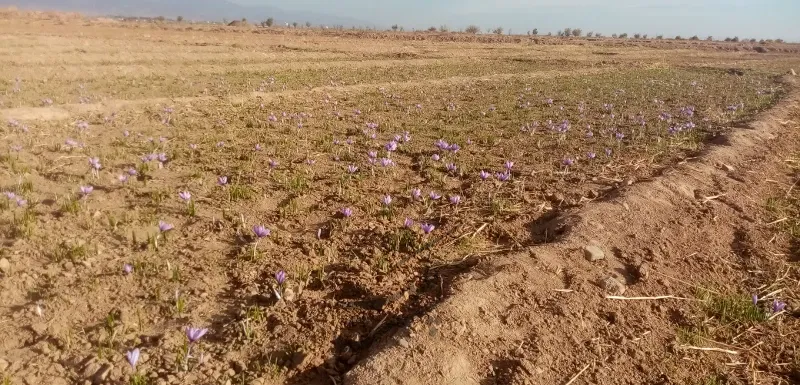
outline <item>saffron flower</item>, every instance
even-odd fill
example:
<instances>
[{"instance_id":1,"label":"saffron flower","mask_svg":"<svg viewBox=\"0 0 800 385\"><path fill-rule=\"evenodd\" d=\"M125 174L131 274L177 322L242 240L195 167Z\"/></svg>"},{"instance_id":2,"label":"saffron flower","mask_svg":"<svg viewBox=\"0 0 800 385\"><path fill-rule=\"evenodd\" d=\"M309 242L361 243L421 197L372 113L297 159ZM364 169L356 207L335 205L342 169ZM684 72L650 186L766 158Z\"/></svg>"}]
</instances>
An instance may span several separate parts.
<instances>
[{"instance_id":1,"label":"saffron flower","mask_svg":"<svg viewBox=\"0 0 800 385\"><path fill-rule=\"evenodd\" d=\"M574 159L570 158L565 158L562 162L563 165L568 167L574 165Z\"/></svg>"},{"instance_id":2,"label":"saffron flower","mask_svg":"<svg viewBox=\"0 0 800 385\"><path fill-rule=\"evenodd\" d=\"M411 190L411 196L413 200L417 200L421 199L421 195L422 195L421 191L419 188L415 188Z\"/></svg>"},{"instance_id":3,"label":"saffron flower","mask_svg":"<svg viewBox=\"0 0 800 385\"><path fill-rule=\"evenodd\" d=\"M587 158L591 160L591 159L595 159L596 157L596 153L591 151L587 153Z\"/></svg>"},{"instance_id":4,"label":"saffron flower","mask_svg":"<svg viewBox=\"0 0 800 385\"><path fill-rule=\"evenodd\" d=\"M774 300L772 304L771 309L772 313L777 313L781 312L785 309L786 305L786 303L782 301L776 300Z\"/></svg>"},{"instance_id":5,"label":"saffron flower","mask_svg":"<svg viewBox=\"0 0 800 385\"><path fill-rule=\"evenodd\" d=\"M439 161L440 159L440 155L438 154L433 154L431 158L434 161Z\"/></svg>"},{"instance_id":6,"label":"saffron flower","mask_svg":"<svg viewBox=\"0 0 800 385\"><path fill-rule=\"evenodd\" d=\"M350 165L347 167L347 171L352 174L357 172L358 171L358 167L354 165Z\"/></svg>"},{"instance_id":7,"label":"saffron flower","mask_svg":"<svg viewBox=\"0 0 800 385\"><path fill-rule=\"evenodd\" d=\"M610 148L606 148L605 151L606 156L609 156L609 158L612 154L612 150Z\"/></svg>"},{"instance_id":8,"label":"saffron flower","mask_svg":"<svg viewBox=\"0 0 800 385\"><path fill-rule=\"evenodd\" d=\"M268 229L263 226L259 225L255 225L253 229L254 234L259 238L263 238L268 236L271 234L271 230Z\"/></svg>"},{"instance_id":9,"label":"saffron flower","mask_svg":"<svg viewBox=\"0 0 800 385\"><path fill-rule=\"evenodd\" d=\"M457 195L451 195L449 198L450 203L454 205L458 205L461 201L461 196Z\"/></svg>"},{"instance_id":10,"label":"saffron flower","mask_svg":"<svg viewBox=\"0 0 800 385\"><path fill-rule=\"evenodd\" d=\"M435 228L435 226L431 224L426 223L422 223L420 227L425 234L430 234Z\"/></svg>"},{"instance_id":11,"label":"saffron flower","mask_svg":"<svg viewBox=\"0 0 800 385\"><path fill-rule=\"evenodd\" d=\"M181 199L185 201L189 201L191 198L191 193L187 191L181 191L183 192L179 192L178 195L180 198Z\"/></svg>"},{"instance_id":12,"label":"saffron flower","mask_svg":"<svg viewBox=\"0 0 800 385\"><path fill-rule=\"evenodd\" d=\"M190 343L194 343L195 342L204 336L208 331L209 330L205 328L201 328L187 327L185 330L188 339Z\"/></svg>"},{"instance_id":13,"label":"saffron flower","mask_svg":"<svg viewBox=\"0 0 800 385\"><path fill-rule=\"evenodd\" d=\"M491 177L490 173L486 172L485 170L481 170L479 173L479 176L481 180L486 180L490 178Z\"/></svg>"},{"instance_id":14,"label":"saffron flower","mask_svg":"<svg viewBox=\"0 0 800 385\"><path fill-rule=\"evenodd\" d=\"M275 278L278 285L283 285L285 282L287 278L287 274L285 271L281 270L277 272L276 271Z\"/></svg>"},{"instance_id":15,"label":"saffron flower","mask_svg":"<svg viewBox=\"0 0 800 385\"><path fill-rule=\"evenodd\" d=\"M130 264L127 263L123 265L123 273L127 275L131 274L135 268Z\"/></svg>"},{"instance_id":16,"label":"saffron flower","mask_svg":"<svg viewBox=\"0 0 800 385\"><path fill-rule=\"evenodd\" d=\"M163 221L159 221L158 225L159 231L164 232L170 231L170 230L174 229L174 226L171 224L167 223Z\"/></svg>"},{"instance_id":17,"label":"saffron flower","mask_svg":"<svg viewBox=\"0 0 800 385\"><path fill-rule=\"evenodd\" d=\"M228 179L227 176L219 176L218 179L218 184L222 186L222 185L226 185L228 183Z\"/></svg>"},{"instance_id":18,"label":"saffron flower","mask_svg":"<svg viewBox=\"0 0 800 385\"><path fill-rule=\"evenodd\" d=\"M387 158L381 158L380 162L383 167L387 167L395 165L394 164L394 163L391 159Z\"/></svg>"},{"instance_id":19,"label":"saffron flower","mask_svg":"<svg viewBox=\"0 0 800 385\"><path fill-rule=\"evenodd\" d=\"M136 348L127 352L125 355L128 362L131 366L134 371L136 370L136 366L138 362L140 355L140 348Z\"/></svg>"},{"instance_id":20,"label":"saffron flower","mask_svg":"<svg viewBox=\"0 0 800 385\"><path fill-rule=\"evenodd\" d=\"M385 147L388 152L393 152L397 150L398 143L394 140L387 143Z\"/></svg>"},{"instance_id":21,"label":"saffron flower","mask_svg":"<svg viewBox=\"0 0 800 385\"><path fill-rule=\"evenodd\" d=\"M510 180L511 178L511 174L507 171L500 173L496 173L495 176L500 182L504 182Z\"/></svg>"},{"instance_id":22,"label":"saffron flower","mask_svg":"<svg viewBox=\"0 0 800 385\"><path fill-rule=\"evenodd\" d=\"M432 190L429 194L429 198L433 200L437 200L441 198L441 195L433 191Z\"/></svg>"},{"instance_id":23,"label":"saffron flower","mask_svg":"<svg viewBox=\"0 0 800 385\"><path fill-rule=\"evenodd\" d=\"M504 164L505 169L510 171L513 167L514 166L514 162L512 161L506 161Z\"/></svg>"},{"instance_id":24,"label":"saffron flower","mask_svg":"<svg viewBox=\"0 0 800 385\"><path fill-rule=\"evenodd\" d=\"M89 194L93 192L93 186L89 185L87 186L80 186L80 194L83 196L88 196Z\"/></svg>"},{"instance_id":25,"label":"saffron flower","mask_svg":"<svg viewBox=\"0 0 800 385\"><path fill-rule=\"evenodd\" d=\"M373 158L373 159L377 157L377 151L371 150L369 151L368 152L368 158Z\"/></svg>"},{"instance_id":26,"label":"saffron flower","mask_svg":"<svg viewBox=\"0 0 800 385\"><path fill-rule=\"evenodd\" d=\"M268 163L270 168L273 169L277 168L279 164L277 161L270 159Z\"/></svg>"},{"instance_id":27,"label":"saffron flower","mask_svg":"<svg viewBox=\"0 0 800 385\"><path fill-rule=\"evenodd\" d=\"M451 163L450 163L446 165L446 169L450 172L455 172L457 170L457 166L455 164Z\"/></svg>"},{"instance_id":28,"label":"saffron flower","mask_svg":"<svg viewBox=\"0 0 800 385\"><path fill-rule=\"evenodd\" d=\"M102 166L100 162L99 158L95 157L93 158L89 158L89 163L91 167L95 170L97 170L101 169Z\"/></svg>"},{"instance_id":29,"label":"saffron flower","mask_svg":"<svg viewBox=\"0 0 800 385\"><path fill-rule=\"evenodd\" d=\"M404 223L404 227L409 228L410 228L413 226L414 222L411 218L405 218Z\"/></svg>"},{"instance_id":30,"label":"saffron flower","mask_svg":"<svg viewBox=\"0 0 800 385\"><path fill-rule=\"evenodd\" d=\"M347 207L340 209L340 213L344 216L342 217L348 218L352 216L353 212L353 211L351 208Z\"/></svg>"},{"instance_id":31,"label":"saffron flower","mask_svg":"<svg viewBox=\"0 0 800 385\"><path fill-rule=\"evenodd\" d=\"M391 196L387 194L388 195L383 196L381 200L381 201L385 206L389 206L392 202L392 200L393 200Z\"/></svg>"}]
</instances>

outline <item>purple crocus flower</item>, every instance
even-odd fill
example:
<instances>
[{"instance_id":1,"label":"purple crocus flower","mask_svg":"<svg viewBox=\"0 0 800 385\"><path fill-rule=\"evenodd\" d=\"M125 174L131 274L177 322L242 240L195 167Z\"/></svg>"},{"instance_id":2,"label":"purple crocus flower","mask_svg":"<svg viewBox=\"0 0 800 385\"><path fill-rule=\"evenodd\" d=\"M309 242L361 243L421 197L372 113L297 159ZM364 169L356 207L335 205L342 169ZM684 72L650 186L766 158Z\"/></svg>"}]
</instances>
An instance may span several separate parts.
<instances>
[{"instance_id":1,"label":"purple crocus flower","mask_svg":"<svg viewBox=\"0 0 800 385\"><path fill-rule=\"evenodd\" d=\"M435 192L436 191L431 191L429 194L429 198L433 200L437 200L441 198L441 195Z\"/></svg>"},{"instance_id":2,"label":"purple crocus flower","mask_svg":"<svg viewBox=\"0 0 800 385\"><path fill-rule=\"evenodd\" d=\"M615 136L617 140L621 140L626 136L623 133L618 131L618 132L615 133Z\"/></svg>"},{"instance_id":3,"label":"purple crocus flower","mask_svg":"<svg viewBox=\"0 0 800 385\"><path fill-rule=\"evenodd\" d=\"M95 157L93 158L89 158L89 163L93 169L98 170L100 170L102 166L101 165L99 158Z\"/></svg>"},{"instance_id":4,"label":"purple crocus flower","mask_svg":"<svg viewBox=\"0 0 800 385\"><path fill-rule=\"evenodd\" d=\"M17 207L23 207L27 205L28 201L25 199L21 197L17 197L16 199L16 203Z\"/></svg>"},{"instance_id":5,"label":"purple crocus flower","mask_svg":"<svg viewBox=\"0 0 800 385\"><path fill-rule=\"evenodd\" d=\"M757 306L759 299L758 295L757 294L753 294L752 297L752 301L754 306Z\"/></svg>"},{"instance_id":6,"label":"purple crocus flower","mask_svg":"<svg viewBox=\"0 0 800 385\"><path fill-rule=\"evenodd\" d=\"M368 152L368 158L369 158L373 159L377 157L377 151L371 150L369 151Z\"/></svg>"},{"instance_id":7,"label":"purple crocus flower","mask_svg":"<svg viewBox=\"0 0 800 385\"><path fill-rule=\"evenodd\" d=\"M448 150L455 153L456 151L457 153L460 149L460 147L459 145L454 143L449 146Z\"/></svg>"},{"instance_id":8,"label":"purple crocus flower","mask_svg":"<svg viewBox=\"0 0 800 385\"><path fill-rule=\"evenodd\" d=\"M180 198L181 199L188 202L191 198L191 193L188 191L181 191L183 192L179 192L178 195Z\"/></svg>"},{"instance_id":9,"label":"purple crocus flower","mask_svg":"<svg viewBox=\"0 0 800 385\"><path fill-rule=\"evenodd\" d=\"M17 197L15 193L10 191L7 191L3 193L6 197L6 198L10 200L15 199Z\"/></svg>"},{"instance_id":10,"label":"purple crocus flower","mask_svg":"<svg viewBox=\"0 0 800 385\"><path fill-rule=\"evenodd\" d=\"M123 265L123 273L127 275L131 274L135 268L130 264L127 263Z\"/></svg>"},{"instance_id":11,"label":"purple crocus flower","mask_svg":"<svg viewBox=\"0 0 800 385\"><path fill-rule=\"evenodd\" d=\"M591 131L587 131L586 136L588 138L592 138L593 136L593 132Z\"/></svg>"},{"instance_id":12,"label":"purple crocus flower","mask_svg":"<svg viewBox=\"0 0 800 385\"><path fill-rule=\"evenodd\" d=\"M435 228L435 226L431 224L426 223L422 223L420 227L425 234L430 234Z\"/></svg>"},{"instance_id":13,"label":"purple crocus flower","mask_svg":"<svg viewBox=\"0 0 800 385\"><path fill-rule=\"evenodd\" d=\"M278 285L283 285L285 282L287 278L287 274L285 271L281 270L280 270L275 274L275 278Z\"/></svg>"},{"instance_id":14,"label":"purple crocus flower","mask_svg":"<svg viewBox=\"0 0 800 385\"><path fill-rule=\"evenodd\" d=\"M480 176L481 180L486 180L491 177L490 173L486 172L485 170L481 170L479 173L479 178Z\"/></svg>"},{"instance_id":15,"label":"purple crocus flower","mask_svg":"<svg viewBox=\"0 0 800 385\"><path fill-rule=\"evenodd\" d=\"M514 162L512 161L506 161L504 164L505 169L507 170L511 170L513 168L514 164Z\"/></svg>"},{"instance_id":16,"label":"purple crocus flower","mask_svg":"<svg viewBox=\"0 0 800 385\"><path fill-rule=\"evenodd\" d=\"M159 221L158 225L159 231L164 232L170 231L170 230L174 229L174 226L171 224L167 223L163 221Z\"/></svg>"},{"instance_id":17,"label":"purple crocus flower","mask_svg":"<svg viewBox=\"0 0 800 385\"><path fill-rule=\"evenodd\" d=\"M411 196L413 200L417 200L421 199L421 194L422 196L421 190L418 188L413 188L411 191Z\"/></svg>"},{"instance_id":18,"label":"purple crocus flower","mask_svg":"<svg viewBox=\"0 0 800 385\"><path fill-rule=\"evenodd\" d=\"M340 209L340 213L346 218L352 217L353 211L351 208L347 207Z\"/></svg>"},{"instance_id":19,"label":"purple crocus flower","mask_svg":"<svg viewBox=\"0 0 800 385\"><path fill-rule=\"evenodd\" d=\"M271 230L260 225L256 225L253 229L254 234L259 238L263 238L268 236L271 234Z\"/></svg>"},{"instance_id":20,"label":"purple crocus flower","mask_svg":"<svg viewBox=\"0 0 800 385\"><path fill-rule=\"evenodd\" d=\"M498 181L503 182L507 181L511 179L511 174L507 171L500 173L496 173L495 176L498 180Z\"/></svg>"},{"instance_id":21,"label":"purple crocus flower","mask_svg":"<svg viewBox=\"0 0 800 385\"><path fill-rule=\"evenodd\" d=\"M270 159L268 162L269 167L272 169L273 169L277 168L279 164L276 160Z\"/></svg>"},{"instance_id":22,"label":"purple crocus flower","mask_svg":"<svg viewBox=\"0 0 800 385\"><path fill-rule=\"evenodd\" d=\"M570 158L565 158L562 162L563 165L568 167L574 165L574 159Z\"/></svg>"},{"instance_id":23,"label":"purple crocus flower","mask_svg":"<svg viewBox=\"0 0 800 385\"><path fill-rule=\"evenodd\" d=\"M224 146L225 144L225 142L223 141L221 141L217 143L217 147L220 148Z\"/></svg>"},{"instance_id":24,"label":"purple crocus flower","mask_svg":"<svg viewBox=\"0 0 800 385\"><path fill-rule=\"evenodd\" d=\"M128 362L131 366L134 371L136 370L136 366L140 356L140 348L136 348L127 352L125 355Z\"/></svg>"},{"instance_id":25,"label":"purple crocus flower","mask_svg":"<svg viewBox=\"0 0 800 385\"><path fill-rule=\"evenodd\" d=\"M431 157L432 160L435 161L439 161L440 159L440 155L438 154L433 154Z\"/></svg>"},{"instance_id":26,"label":"purple crocus flower","mask_svg":"<svg viewBox=\"0 0 800 385\"><path fill-rule=\"evenodd\" d=\"M451 172L455 172L457 170L457 166L456 165L452 163L448 163L446 166L447 171Z\"/></svg>"},{"instance_id":27,"label":"purple crocus flower","mask_svg":"<svg viewBox=\"0 0 800 385\"><path fill-rule=\"evenodd\" d=\"M394 161L388 158L381 158L380 161L382 166L384 167L388 167L394 165Z\"/></svg>"},{"instance_id":28,"label":"purple crocus flower","mask_svg":"<svg viewBox=\"0 0 800 385\"><path fill-rule=\"evenodd\" d=\"M190 149L192 150L196 150L198 146L196 145L198 144L189 144Z\"/></svg>"},{"instance_id":29,"label":"purple crocus flower","mask_svg":"<svg viewBox=\"0 0 800 385\"><path fill-rule=\"evenodd\" d=\"M778 300L774 300L771 306L771 309L772 313L779 313L785 310L786 304L785 302Z\"/></svg>"},{"instance_id":30,"label":"purple crocus flower","mask_svg":"<svg viewBox=\"0 0 800 385\"><path fill-rule=\"evenodd\" d=\"M93 186L89 185L87 186L80 186L80 194L84 196L88 196L89 194L93 192Z\"/></svg>"},{"instance_id":31,"label":"purple crocus flower","mask_svg":"<svg viewBox=\"0 0 800 385\"><path fill-rule=\"evenodd\" d=\"M127 171L128 175L131 176L136 176L138 174L137 170L133 168L129 168Z\"/></svg>"},{"instance_id":32,"label":"purple crocus flower","mask_svg":"<svg viewBox=\"0 0 800 385\"><path fill-rule=\"evenodd\" d=\"M185 330L188 339L190 343L194 343L195 342L204 336L208 331L208 329L204 328L200 329L202 328L187 327Z\"/></svg>"},{"instance_id":33,"label":"purple crocus flower","mask_svg":"<svg viewBox=\"0 0 800 385\"><path fill-rule=\"evenodd\" d=\"M255 151L261 151L262 149L262 148L261 144L256 144L254 148Z\"/></svg>"},{"instance_id":34,"label":"purple crocus flower","mask_svg":"<svg viewBox=\"0 0 800 385\"><path fill-rule=\"evenodd\" d=\"M119 182L123 183L127 182L128 178L128 175L121 174L116 178L120 181Z\"/></svg>"},{"instance_id":35,"label":"purple crocus flower","mask_svg":"<svg viewBox=\"0 0 800 385\"><path fill-rule=\"evenodd\" d=\"M404 223L404 227L406 228L410 228L413 226L414 222L411 218L405 218Z\"/></svg>"},{"instance_id":36,"label":"purple crocus flower","mask_svg":"<svg viewBox=\"0 0 800 385\"><path fill-rule=\"evenodd\" d=\"M411 139L410 133L407 131L405 131L402 138L403 142L409 142Z\"/></svg>"},{"instance_id":37,"label":"purple crocus flower","mask_svg":"<svg viewBox=\"0 0 800 385\"><path fill-rule=\"evenodd\" d=\"M228 179L227 176L219 176L218 179L218 184L221 185L225 185L228 183Z\"/></svg>"},{"instance_id":38,"label":"purple crocus flower","mask_svg":"<svg viewBox=\"0 0 800 385\"><path fill-rule=\"evenodd\" d=\"M605 151L606 156L609 156L609 158L612 154L612 150L610 148L606 148Z\"/></svg>"},{"instance_id":39,"label":"purple crocus flower","mask_svg":"<svg viewBox=\"0 0 800 385\"><path fill-rule=\"evenodd\" d=\"M347 171L352 174L357 172L358 171L358 167L354 165L350 165L347 167Z\"/></svg>"},{"instance_id":40,"label":"purple crocus flower","mask_svg":"<svg viewBox=\"0 0 800 385\"><path fill-rule=\"evenodd\" d=\"M434 143L435 147L439 148L443 150L447 150L449 148L449 144L445 141L443 139L439 139Z\"/></svg>"},{"instance_id":41,"label":"purple crocus flower","mask_svg":"<svg viewBox=\"0 0 800 385\"><path fill-rule=\"evenodd\" d=\"M157 154L157 159L162 163L166 162L168 159L167 155L164 153L161 153Z\"/></svg>"},{"instance_id":42,"label":"purple crocus flower","mask_svg":"<svg viewBox=\"0 0 800 385\"><path fill-rule=\"evenodd\" d=\"M382 205L388 206L392 203L392 199L393 200L391 196L387 194L388 195L383 196L381 200L381 202L384 204Z\"/></svg>"},{"instance_id":43,"label":"purple crocus flower","mask_svg":"<svg viewBox=\"0 0 800 385\"><path fill-rule=\"evenodd\" d=\"M461 201L461 196L459 195L451 195L449 198L450 203L454 205L458 205Z\"/></svg>"},{"instance_id":44,"label":"purple crocus flower","mask_svg":"<svg viewBox=\"0 0 800 385\"><path fill-rule=\"evenodd\" d=\"M596 153L592 151L591 151L587 153L587 158L591 160L591 159L595 159L596 157Z\"/></svg>"}]
</instances>

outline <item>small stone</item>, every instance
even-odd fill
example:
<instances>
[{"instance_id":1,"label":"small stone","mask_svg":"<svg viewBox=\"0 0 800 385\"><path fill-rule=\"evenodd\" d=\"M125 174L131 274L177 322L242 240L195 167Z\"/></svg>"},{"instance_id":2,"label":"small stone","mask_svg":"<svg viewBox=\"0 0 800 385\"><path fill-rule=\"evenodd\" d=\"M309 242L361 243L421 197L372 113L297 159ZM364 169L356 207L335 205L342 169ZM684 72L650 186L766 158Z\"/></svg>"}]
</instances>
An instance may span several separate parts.
<instances>
[{"instance_id":1,"label":"small stone","mask_svg":"<svg viewBox=\"0 0 800 385\"><path fill-rule=\"evenodd\" d=\"M591 244L584 247L584 254L587 260L592 261L592 262L604 259L605 257L603 250L595 244Z\"/></svg>"},{"instance_id":2,"label":"small stone","mask_svg":"<svg viewBox=\"0 0 800 385\"><path fill-rule=\"evenodd\" d=\"M723 163L722 166L727 172L734 172L735 170L735 168L733 166L726 164Z\"/></svg>"},{"instance_id":3,"label":"small stone","mask_svg":"<svg viewBox=\"0 0 800 385\"><path fill-rule=\"evenodd\" d=\"M9 260L6 258L0 258L0 272L1 272L5 274L9 274L11 266Z\"/></svg>"},{"instance_id":4,"label":"small stone","mask_svg":"<svg viewBox=\"0 0 800 385\"><path fill-rule=\"evenodd\" d=\"M401 346L404 348L408 348L410 345L408 341L404 338L400 338L398 342L400 346Z\"/></svg>"},{"instance_id":5,"label":"small stone","mask_svg":"<svg viewBox=\"0 0 800 385\"><path fill-rule=\"evenodd\" d=\"M8 361L4 360L5 359L0 358L0 372L4 372L9 366L9 365Z\"/></svg>"},{"instance_id":6,"label":"small stone","mask_svg":"<svg viewBox=\"0 0 800 385\"><path fill-rule=\"evenodd\" d=\"M32 330L38 335L44 335L47 330L47 323L43 322L38 322L40 323L35 323L31 325Z\"/></svg>"},{"instance_id":7,"label":"small stone","mask_svg":"<svg viewBox=\"0 0 800 385\"><path fill-rule=\"evenodd\" d=\"M236 371L232 368L231 368L226 371L226 375L230 377L234 377L236 375Z\"/></svg>"},{"instance_id":8,"label":"small stone","mask_svg":"<svg viewBox=\"0 0 800 385\"><path fill-rule=\"evenodd\" d=\"M101 366L98 370L92 377L92 382L95 384L99 384L104 382L108 376L111 371L112 371L114 366L110 363L106 363Z\"/></svg>"},{"instance_id":9,"label":"small stone","mask_svg":"<svg viewBox=\"0 0 800 385\"><path fill-rule=\"evenodd\" d=\"M642 262L638 267L637 271L639 279L643 281L647 279L650 275L651 269L649 264L645 262Z\"/></svg>"},{"instance_id":10,"label":"small stone","mask_svg":"<svg viewBox=\"0 0 800 385\"><path fill-rule=\"evenodd\" d=\"M794 69L790 69L790 74L793 76L797 76L797 75Z\"/></svg>"},{"instance_id":11,"label":"small stone","mask_svg":"<svg viewBox=\"0 0 800 385\"><path fill-rule=\"evenodd\" d=\"M290 302L294 301L295 297L295 292L290 288L286 288L283 294L283 299L288 302Z\"/></svg>"},{"instance_id":12,"label":"small stone","mask_svg":"<svg viewBox=\"0 0 800 385\"><path fill-rule=\"evenodd\" d=\"M301 351L294 352L291 358L291 363L292 367L297 368L301 368L307 360L309 356L309 355Z\"/></svg>"},{"instance_id":13,"label":"small stone","mask_svg":"<svg viewBox=\"0 0 800 385\"><path fill-rule=\"evenodd\" d=\"M613 295L620 295L624 294L626 290L626 286L618 280L612 277L607 277L603 282L604 287L606 291Z\"/></svg>"}]
</instances>

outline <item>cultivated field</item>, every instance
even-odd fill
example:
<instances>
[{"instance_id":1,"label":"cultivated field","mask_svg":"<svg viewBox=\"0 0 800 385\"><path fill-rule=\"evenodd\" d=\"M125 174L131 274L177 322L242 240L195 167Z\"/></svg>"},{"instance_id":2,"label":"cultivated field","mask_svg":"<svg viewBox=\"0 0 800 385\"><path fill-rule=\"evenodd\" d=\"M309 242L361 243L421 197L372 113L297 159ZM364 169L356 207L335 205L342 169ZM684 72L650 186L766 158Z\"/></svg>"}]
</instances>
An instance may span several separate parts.
<instances>
[{"instance_id":1,"label":"cultivated field","mask_svg":"<svg viewBox=\"0 0 800 385\"><path fill-rule=\"evenodd\" d=\"M482 40L465 35L392 34L250 29L172 24L153 25L6 12L0 22L0 241L0 384L624 384L787 384L800 382L798 248L800 233L798 99L789 68L800 70L800 54L788 43L761 53L738 43L668 42L511 37ZM711 164L700 178L683 175ZM663 179L669 192L648 188ZM628 196L641 198L629 204L618 200Z\"/></svg>"}]
</instances>

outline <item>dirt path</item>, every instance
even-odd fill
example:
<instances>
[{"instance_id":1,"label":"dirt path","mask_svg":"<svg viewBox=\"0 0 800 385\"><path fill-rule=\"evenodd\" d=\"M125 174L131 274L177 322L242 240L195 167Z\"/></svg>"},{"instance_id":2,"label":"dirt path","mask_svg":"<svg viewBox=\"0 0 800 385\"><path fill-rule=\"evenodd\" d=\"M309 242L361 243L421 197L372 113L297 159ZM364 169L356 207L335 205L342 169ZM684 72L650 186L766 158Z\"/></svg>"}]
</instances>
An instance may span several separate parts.
<instances>
[{"instance_id":1,"label":"dirt path","mask_svg":"<svg viewBox=\"0 0 800 385\"><path fill-rule=\"evenodd\" d=\"M800 150L800 92L796 89L797 78L787 78L793 89L784 101L749 126L716 139L717 145L701 157L685 162L650 181L634 181L607 199L563 215L547 224L531 224L532 233L563 234L557 241L512 255L482 261L452 287L449 298L428 314L383 340L373 353L348 374L346 384L651 384L724 383L779 384L792 377L791 356L764 357L755 352L768 336L748 350L703 339L693 348L676 341L677 329L693 318L688 311L695 303L697 288L726 289L747 293L770 287L758 283L797 279L796 267L770 243L775 230L762 213L773 182L786 183L785 157ZM797 345L797 313L768 326L778 331L781 351ZM604 259L591 262L585 255L584 247L595 242L605 254ZM661 299L625 300L605 298L608 294L629 297L675 296L688 299ZM705 382L704 377L716 373L726 373L727 382ZM784 279L767 274L775 267L787 269ZM700 352L696 347L709 347L722 350Z\"/></svg>"}]
</instances>

